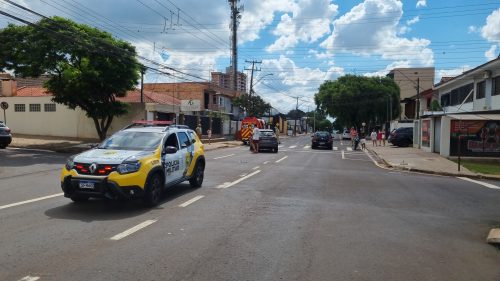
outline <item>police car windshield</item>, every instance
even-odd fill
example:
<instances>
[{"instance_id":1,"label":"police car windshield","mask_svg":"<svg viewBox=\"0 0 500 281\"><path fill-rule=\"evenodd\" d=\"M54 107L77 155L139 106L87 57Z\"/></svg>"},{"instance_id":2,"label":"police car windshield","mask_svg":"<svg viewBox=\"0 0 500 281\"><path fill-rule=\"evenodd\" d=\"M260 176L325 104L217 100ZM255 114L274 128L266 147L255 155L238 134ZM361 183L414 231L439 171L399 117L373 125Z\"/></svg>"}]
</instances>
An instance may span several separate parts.
<instances>
[{"instance_id":1,"label":"police car windshield","mask_svg":"<svg viewBox=\"0 0 500 281\"><path fill-rule=\"evenodd\" d=\"M137 150L146 151L155 150L159 145L164 135L165 134L153 132L122 131L121 131L116 133L103 142L98 148L101 149L131 150Z\"/></svg>"}]
</instances>

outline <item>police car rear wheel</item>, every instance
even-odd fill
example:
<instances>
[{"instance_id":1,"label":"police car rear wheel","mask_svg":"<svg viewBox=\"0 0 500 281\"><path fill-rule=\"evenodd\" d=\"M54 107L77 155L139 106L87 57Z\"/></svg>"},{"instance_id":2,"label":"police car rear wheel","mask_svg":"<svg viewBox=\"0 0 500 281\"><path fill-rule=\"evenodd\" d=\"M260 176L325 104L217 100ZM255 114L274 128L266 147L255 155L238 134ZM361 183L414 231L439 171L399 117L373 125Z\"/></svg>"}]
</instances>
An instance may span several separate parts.
<instances>
[{"instance_id":1,"label":"police car rear wheel","mask_svg":"<svg viewBox=\"0 0 500 281\"><path fill-rule=\"evenodd\" d=\"M163 185L162 180L160 174L156 173L155 172L148 180L145 188L145 192L143 200L144 204L148 206L155 206L158 204L161 197L162 185Z\"/></svg>"},{"instance_id":2,"label":"police car rear wheel","mask_svg":"<svg viewBox=\"0 0 500 281\"><path fill-rule=\"evenodd\" d=\"M199 162L196 165L194 177L189 180L191 187L196 188L201 186L203 182L204 176L204 167L203 163Z\"/></svg>"}]
</instances>

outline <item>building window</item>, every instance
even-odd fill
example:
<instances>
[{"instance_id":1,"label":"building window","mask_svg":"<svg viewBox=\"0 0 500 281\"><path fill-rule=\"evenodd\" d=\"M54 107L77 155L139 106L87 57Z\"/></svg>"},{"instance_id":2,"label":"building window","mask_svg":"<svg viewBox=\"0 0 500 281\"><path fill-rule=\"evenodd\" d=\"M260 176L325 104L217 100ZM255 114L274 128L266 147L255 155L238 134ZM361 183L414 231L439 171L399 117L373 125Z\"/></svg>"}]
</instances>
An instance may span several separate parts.
<instances>
[{"instance_id":1,"label":"building window","mask_svg":"<svg viewBox=\"0 0 500 281\"><path fill-rule=\"evenodd\" d=\"M31 112L41 112L41 105L39 104L31 104L29 105L30 111Z\"/></svg>"},{"instance_id":2,"label":"building window","mask_svg":"<svg viewBox=\"0 0 500 281\"><path fill-rule=\"evenodd\" d=\"M476 99L480 99L485 98L485 95L486 85L485 81L483 81L478 83L477 84L477 88Z\"/></svg>"},{"instance_id":3,"label":"building window","mask_svg":"<svg viewBox=\"0 0 500 281\"><path fill-rule=\"evenodd\" d=\"M493 79L493 87L492 96L499 95L500 95L500 76L498 76Z\"/></svg>"},{"instance_id":4,"label":"building window","mask_svg":"<svg viewBox=\"0 0 500 281\"><path fill-rule=\"evenodd\" d=\"M44 111L47 112L55 112L56 110L56 105L55 103L52 103L48 104L44 104Z\"/></svg>"},{"instance_id":5,"label":"building window","mask_svg":"<svg viewBox=\"0 0 500 281\"><path fill-rule=\"evenodd\" d=\"M25 112L26 110L25 104L15 104L14 107L14 111L17 112Z\"/></svg>"},{"instance_id":6,"label":"building window","mask_svg":"<svg viewBox=\"0 0 500 281\"><path fill-rule=\"evenodd\" d=\"M460 104L465 101L465 103L472 102L473 100L473 95L471 92L473 89L473 85L472 83L461 87L458 89L459 95L459 104ZM470 95L468 94L471 93Z\"/></svg>"},{"instance_id":7,"label":"building window","mask_svg":"<svg viewBox=\"0 0 500 281\"><path fill-rule=\"evenodd\" d=\"M213 97L213 104L216 105L217 105L217 97L215 94Z\"/></svg>"},{"instance_id":8,"label":"building window","mask_svg":"<svg viewBox=\"0 0 500 281\"><path fill-rule=\"evenodd\" d=\"M450 93L446 93L441 96L441 107L446 107L450 105Z\"/></svg>"},{"instance_id":9,"label":"building window","mask_svg":"<svg viewBox=\"0 0 500 281\"><path fill-rule=\"evenodd\" d=\"M450 95L450 105L453 106L458 105L459 103L459 94L457 89L454 90L453 89Z\"/></svg>"}]
</instances>

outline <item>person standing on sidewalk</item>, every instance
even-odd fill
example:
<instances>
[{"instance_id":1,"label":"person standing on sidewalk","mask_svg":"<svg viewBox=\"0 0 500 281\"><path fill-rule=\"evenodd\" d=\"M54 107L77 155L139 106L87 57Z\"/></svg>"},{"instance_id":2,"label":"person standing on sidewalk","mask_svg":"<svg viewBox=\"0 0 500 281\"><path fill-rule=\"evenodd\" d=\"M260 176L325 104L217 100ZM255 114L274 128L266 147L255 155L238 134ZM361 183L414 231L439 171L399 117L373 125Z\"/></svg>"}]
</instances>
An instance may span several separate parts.
<instances>
[{"instance_id":1,"label":"person standing on sidewalk","mask_svg":"<svg viewBox=\"0 0 500 281\"><path fill-rule=\"evenodd\" d=\"M382 131L382 137L381 135L383 146L385 146L385 138L386 140L385 134L386 136L385 131Z\"/></svg>"},{"instance_id":2,"label":"person standing on sidewalk","mask_svg":"<svg viewBox=\"0 0 500 281\"><path fill-rule=\"evenodd\" d=\"M378 146L379 146L383 145L381 144L382 138L382 131L380 130L378 130L377 135Z\"/></svg>"},{"instance_id":3,"label":"person standing on sidewalk","mask_svg":"<svg viewBox=\"0 0 500 281\"><path fill-rule=\"evenodd\" d=\"M277 123L275 126L275 133L278 144L280 144L280 141L279 137L280 133L279 126Z\"/></svg>"},{"instance_id":4,"label":"person standing on sidewalk","mask_svg":"<svg viewBox=\"0 0 500 281\"><path fill-rule=\"evenodd\" d=\"M195 130L197 135L198 135L198 138L201 139L202 135L202 131L201 124L198 124Z\"/></svg>"},{"instance_id":5,"label":"person standing on sidewalk","mask_svg":"<svg viewBox=\"0 0 500 281\"><path fill-rule=\"evenodd\" d=\"M254 153L258 153L259 152L259 148L260 132L259 128L256 125L253 130L252 140L254 145Z\"/></svg>"},{"instance_id":6,"label":"person standing on sidewalk","mask_svg":"<svg viewBox=\"0 0 500 281\"><path fill-rule=\"evenodd\" d=\"M377 134L374 128L370 135L370 137L372 141L372 146L377 146Z\"/></svg>"},{"instance_id":7,"label":"person standing on sidewalk","mask_svg":"<svg viewBox=\"0 0 500 281\"><path fill-rule=\"evenodd\" d=\"M209 143L210 145L211 143L212 133L211 129L208 129L207 132Z\"/></svg>"}]
</instances>

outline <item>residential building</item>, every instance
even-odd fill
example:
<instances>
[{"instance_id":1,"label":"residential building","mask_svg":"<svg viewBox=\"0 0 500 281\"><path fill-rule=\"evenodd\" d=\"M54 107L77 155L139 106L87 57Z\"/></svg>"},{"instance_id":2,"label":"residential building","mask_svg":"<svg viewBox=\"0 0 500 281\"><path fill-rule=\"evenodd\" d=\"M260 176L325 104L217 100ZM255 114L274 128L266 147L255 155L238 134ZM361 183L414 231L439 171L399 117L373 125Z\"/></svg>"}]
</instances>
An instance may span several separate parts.
<instances>
[{"instance_id":1,"label":"residential building","mask_svg":"<svg viewBox=\"0 0 500 281\"><path fill-rule=\"evenodd\" d=\"M221 88L228 89L232 89L233 87L233 79L232 68L228 66L225 73L221 72L211 72L211 82L215 85ZM243 73L238 71L237 74L237 83L236 90L242 92L246 92L247 79L247 75Z\"/></svg>"},{"instance_id":2,"label":"residential building","mask_svg":"<svg viewBox=\"0 0 500 281\"><path fill-rule=\"evenodd\" d=\"M417 116L417 110L416 103L419 98L418 93L432 88L434 84L435 71L435 67L425 67L421 68L396 68L390 71L387 76L393 79L400 89L401 109L401 114L398 119L400 120L415 119ZM422 108L420 108L420 114L422 112Z\"/></svg>"},{"instance_id":3,"label":"residential building","mask_svg":"<svg viewBox=\"0 0 500 281\"><path fill-rule=\"evenodd\" d=\"M421 117L422 128L419 132L422 136L419 145L425 150L435 152L447 157L465 156L476 157L500 157L500 57L450 79L443 80L434 86L433 90L437 93L442 109L441 111L426 111Z\"/></svg>"}]
</instances>

